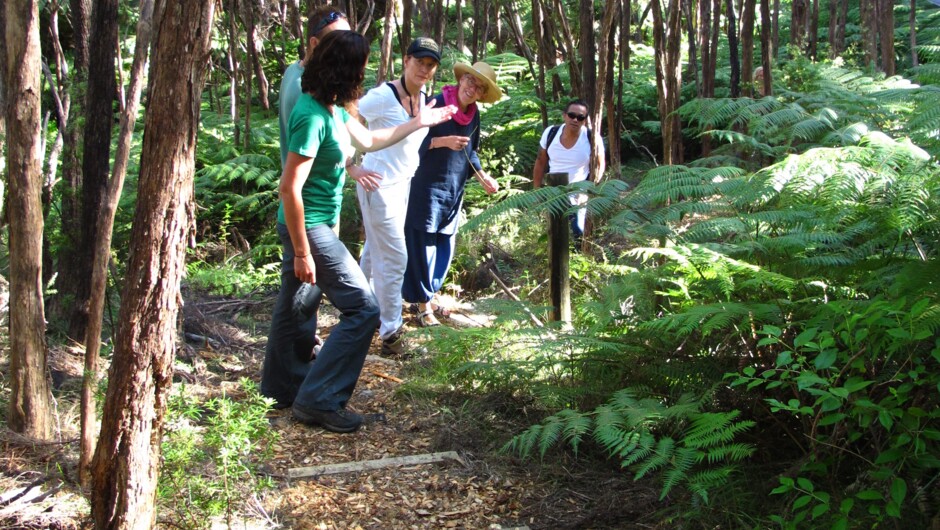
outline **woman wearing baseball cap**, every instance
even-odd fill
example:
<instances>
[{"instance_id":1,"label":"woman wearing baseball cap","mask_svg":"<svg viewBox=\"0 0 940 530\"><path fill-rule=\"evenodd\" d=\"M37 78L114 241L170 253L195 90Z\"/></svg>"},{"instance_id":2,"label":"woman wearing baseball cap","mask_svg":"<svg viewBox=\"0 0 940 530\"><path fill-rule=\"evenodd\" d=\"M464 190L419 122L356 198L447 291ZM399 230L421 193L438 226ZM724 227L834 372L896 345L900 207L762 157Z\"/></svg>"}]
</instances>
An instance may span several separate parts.
<instances>
[{"instance_id":1,"label":"woman wearing baseball cap","mask_svg":"<svg viewBox=\"0 0 940 530\"><path fill-rule=\"evenodd\" d=\"M397 355L403 353L402 326L401 285L407 261L404 234L405 205L408 201L411 179L419 163L418 150L427 133L427 129L420 129L396 144L383 150L367 154L362 161L362 167L382 176L378 186L369 188L361 184L357 185L357 194L361 209L366 239L360 260L360 267L373 286L381 311L379 331L383 355ZM433 79L441 58L439 45L431 38L419 37L410 44L403 60L403 72L400 78L371 89L359 102L359 114L368 121L369 129L392 127L412 119L425 103L424 86Z\"/></svg>"},{"instance_id":2,"label":"woman wearing baseball cap","mask_svg":"<svg viewBox=\"0 0 940 530\"><path fill-rule=\"evenodd\" d=\"M451 119L429 128L420 150L420 162L412 182L405 224L405 237L408 253L408 261L402 292L404 300L419 305L418 325L431 326L440 324L434 314L433 298L442 286L453 256L460 211L466 183L471 175L479 181L488 194L498 191L498 182L482 169L477 153L480 141L480 113L477 103L495 103L502 98L495 71L489 64L481 61L474 64L459 63L453 68L457 84L443 87L441 94L435 97L436 105L456 105L458 110ZM446 311L438 307L439 314L446 315Z\"/></svg>"}]
</instances>

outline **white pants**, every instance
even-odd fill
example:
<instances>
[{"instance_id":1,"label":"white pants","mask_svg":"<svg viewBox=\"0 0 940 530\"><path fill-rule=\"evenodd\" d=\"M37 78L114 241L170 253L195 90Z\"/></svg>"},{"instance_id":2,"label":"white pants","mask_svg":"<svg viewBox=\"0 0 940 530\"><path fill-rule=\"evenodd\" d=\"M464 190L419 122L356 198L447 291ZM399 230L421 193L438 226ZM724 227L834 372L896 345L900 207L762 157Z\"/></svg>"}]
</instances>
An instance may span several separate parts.
<instances>
[{"instance_id":1,"label":"white pants","mask_svg":"<svg viewBox=\"0 0 940 530\"><path fill-rule=\"evenodd\" d=\"M379 334L382 339L388 338L403 325L401 288L407 264L407 252L404 235L404 227L410 190L410 179L406 179L399 183L370 192L357 185L357 194L361 210L366 239L360 260L360 267L372 286L380 307L380 323Z\"/></svg>"}]
</instances>

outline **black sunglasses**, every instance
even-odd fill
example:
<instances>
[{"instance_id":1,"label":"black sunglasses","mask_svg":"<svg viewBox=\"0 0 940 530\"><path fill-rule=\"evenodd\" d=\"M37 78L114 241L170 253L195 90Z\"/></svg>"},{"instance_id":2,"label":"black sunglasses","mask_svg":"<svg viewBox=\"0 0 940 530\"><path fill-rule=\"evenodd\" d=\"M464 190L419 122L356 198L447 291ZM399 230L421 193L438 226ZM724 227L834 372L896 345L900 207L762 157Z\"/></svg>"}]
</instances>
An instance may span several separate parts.
<instances>
[{"instance_id":1,"label":"black sunglasses","mask_svg":"<svg viewBox=\"0 0 940 530\"><path fill-rule=\"evenodd\" d=\"M317 36L324 28L338 20L347 18L345 14L339 11L332 11L329 13L314 26L313 32L313 36Z\"/></svg>"},{"instance_id":2,"label":"black sunglasses","mask_svg":"<svg viewBox=\"0 0 940 530\"><path fill-rule=\"evenodd\" d=\"M572 119L579 121L583 121L585 120L587 116L581 114L577 114L573 112L566 112L567 116Z\"/></svg>"}]
</instances>

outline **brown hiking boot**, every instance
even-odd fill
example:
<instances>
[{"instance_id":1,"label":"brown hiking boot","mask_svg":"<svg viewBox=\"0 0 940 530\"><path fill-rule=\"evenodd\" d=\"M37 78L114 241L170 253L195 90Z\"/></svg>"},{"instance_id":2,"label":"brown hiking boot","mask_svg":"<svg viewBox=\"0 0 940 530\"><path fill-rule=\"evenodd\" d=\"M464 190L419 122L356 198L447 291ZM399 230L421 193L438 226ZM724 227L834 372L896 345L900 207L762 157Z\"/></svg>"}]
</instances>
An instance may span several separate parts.
<instances>
[{"instance_id":1,"label":"brown hiking boot","mask_svg":"<svg viewBox=\"0 0 940 530\"><path fill-rule=\"evenodd\" d=\"M388 337L382 340L382 344L380 353L384 356L395 357L404 355L406 348L404 333L404 327L401 327Z\"/></svg>"}]
</instances>

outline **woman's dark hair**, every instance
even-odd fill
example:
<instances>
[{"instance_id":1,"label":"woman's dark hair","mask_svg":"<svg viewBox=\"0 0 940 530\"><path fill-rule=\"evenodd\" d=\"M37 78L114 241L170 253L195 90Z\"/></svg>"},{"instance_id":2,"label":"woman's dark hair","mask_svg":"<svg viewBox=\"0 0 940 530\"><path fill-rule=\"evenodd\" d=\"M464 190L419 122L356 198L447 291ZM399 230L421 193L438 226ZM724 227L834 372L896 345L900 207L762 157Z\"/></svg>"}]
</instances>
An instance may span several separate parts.
<instances>
[{"instance_id":1,"label":"woman's dark hair","mask_svg":"<svg viewBox=\"0 0 940 530\"><path fill-rule=\"evenodd\" d=\"M314 50L311 58L306 65L301 80L302 90L324 105L336 104L342 106L361 97L366 63L370 48L368 41L361 35L355 32L346 30L335 30L328 33L319 43Z\"/></svg>"},{"instance_id":2,"label":"woman's dark hair","mask_svg":"<svg viewBox=\"0 0 940 530\"><path fill-rule=\"evenodd\" d=\"M565 113L573 106L584 106L587 111L589 115L591 110L587 102L580 98L569 101L565 108Z\"/></svg>"}]
</instances>

